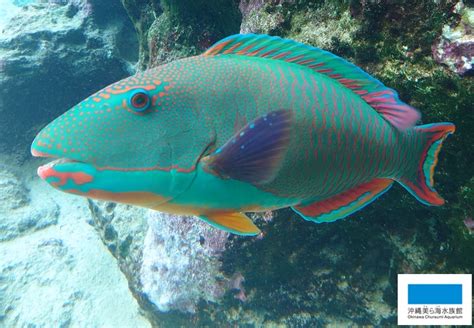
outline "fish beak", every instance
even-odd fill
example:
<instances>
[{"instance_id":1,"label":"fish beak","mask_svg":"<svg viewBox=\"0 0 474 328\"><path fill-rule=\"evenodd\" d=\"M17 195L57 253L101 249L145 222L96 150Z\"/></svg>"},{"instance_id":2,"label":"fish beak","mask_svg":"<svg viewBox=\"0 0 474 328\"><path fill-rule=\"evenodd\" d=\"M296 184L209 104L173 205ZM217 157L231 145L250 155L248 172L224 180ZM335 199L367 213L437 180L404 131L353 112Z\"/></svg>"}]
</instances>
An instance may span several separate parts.
<instances>
[{"instance_id":1,"label":"fish beak","mask_svg":"<svg viewBox=\"0 0 474 328\"><path fill-rule=\"evenodd\" d=\"M78 162L63 158L60 158L41 166L36 170L39 177L47 182L54 187L63 191L71 193L87 193L90 188L90 183L94 181L97 171L94 166L86 163Z\"/></svg>"}]
</instances>

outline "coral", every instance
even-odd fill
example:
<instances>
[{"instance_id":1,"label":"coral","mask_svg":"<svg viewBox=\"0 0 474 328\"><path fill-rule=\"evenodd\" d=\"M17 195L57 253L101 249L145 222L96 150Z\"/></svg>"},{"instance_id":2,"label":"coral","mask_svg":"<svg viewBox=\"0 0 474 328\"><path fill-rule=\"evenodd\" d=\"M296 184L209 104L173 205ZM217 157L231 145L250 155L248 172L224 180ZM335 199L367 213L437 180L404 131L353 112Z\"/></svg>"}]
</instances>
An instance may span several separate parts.
<instances>
[{"instance_id":1,"label":"coral","mask_svg":"<svg viewBox=\"0 0 474 328\"><path fill-rule=\"evenodd\" d=\"M177 310L194 313L200 299L210 302L216 302L222 297L228 284L220 271L220 265L219 257L224 250L229 234L216 229L194 217L177 216L150 211L148 218L148 230L143 248L143 259L141 271L141 281L143 285L143 291L156 306L161 311ZM232 283L232 287L241 289L241 280Z\"/></svg>"},{"instance_id":2,"label":"coral","mask_svg":"<svg viewBox=\"0 0 474 328\"><path fill-rule=\"evenodd\" d=\"M455 6L454 12L460 16L460 21L453 27L446 25L443 28L443 32L441 36L433 46L432 49L434 58L437 62L445 64L455 73L462 75L473 69L474 61L474 9L464 5L462 1Z\"/></svg>"}]
</instances>

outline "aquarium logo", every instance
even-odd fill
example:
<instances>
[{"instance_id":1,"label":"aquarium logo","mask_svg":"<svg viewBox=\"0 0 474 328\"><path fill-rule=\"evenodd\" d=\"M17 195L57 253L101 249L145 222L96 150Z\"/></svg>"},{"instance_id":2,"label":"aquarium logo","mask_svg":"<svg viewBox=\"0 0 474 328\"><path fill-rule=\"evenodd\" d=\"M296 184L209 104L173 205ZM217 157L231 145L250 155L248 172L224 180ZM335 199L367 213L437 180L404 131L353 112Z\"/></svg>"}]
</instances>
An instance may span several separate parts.
<instances>
[{"instance_id":1,"label":"aquarium logo","mask_svg":"<svg viewBox=\"0 0 474 328\"><path fill-rule=\"evenodd\" d=\"M398 274L398 325L472 325L472 274Z\"/></svg>"}]
</instances>

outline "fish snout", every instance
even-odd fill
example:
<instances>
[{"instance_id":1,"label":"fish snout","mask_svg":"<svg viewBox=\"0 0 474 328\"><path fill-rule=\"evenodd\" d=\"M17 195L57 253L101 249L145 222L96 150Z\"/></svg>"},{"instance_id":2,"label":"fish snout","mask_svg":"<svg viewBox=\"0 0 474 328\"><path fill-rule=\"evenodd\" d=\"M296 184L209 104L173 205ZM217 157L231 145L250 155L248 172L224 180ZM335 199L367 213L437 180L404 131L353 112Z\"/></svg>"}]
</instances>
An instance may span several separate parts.
<instances>
[{"instance_id":1,"label":"fish snout","mask_svg":"<svg viewBox=\"0 0 474 328\"><path fill-rule=\"evenodd\" d=\"M66 158L78 161L91 162L91 158L88 146L92 141L91 133L87 127L91 119L84 114L85 112L77 110L77 108L73 108L50 123L39 132L32 143L31 148L31 154L36 157Z\"/></svg>"}]
</instances>

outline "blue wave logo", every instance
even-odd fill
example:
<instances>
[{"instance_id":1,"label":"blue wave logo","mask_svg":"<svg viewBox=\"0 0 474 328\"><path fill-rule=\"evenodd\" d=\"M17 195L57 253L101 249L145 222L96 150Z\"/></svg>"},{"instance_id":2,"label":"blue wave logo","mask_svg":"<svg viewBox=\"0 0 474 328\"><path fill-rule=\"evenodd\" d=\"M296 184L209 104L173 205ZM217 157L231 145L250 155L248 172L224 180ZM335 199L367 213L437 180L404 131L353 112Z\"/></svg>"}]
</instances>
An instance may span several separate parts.
<instances>
[{"instance_id":1,"label":"blue wave logo","mask_svg":"<svg viewBox=\"0 0 474 328\"><path fill-rule=\"evenodd\" d=\"M408 304L412 305L419 304L462 304L462 284L408 284Z\"/></svg>"}]
</instances>

